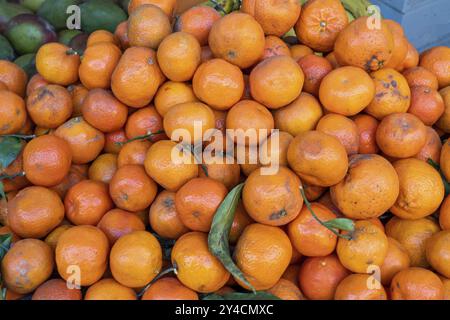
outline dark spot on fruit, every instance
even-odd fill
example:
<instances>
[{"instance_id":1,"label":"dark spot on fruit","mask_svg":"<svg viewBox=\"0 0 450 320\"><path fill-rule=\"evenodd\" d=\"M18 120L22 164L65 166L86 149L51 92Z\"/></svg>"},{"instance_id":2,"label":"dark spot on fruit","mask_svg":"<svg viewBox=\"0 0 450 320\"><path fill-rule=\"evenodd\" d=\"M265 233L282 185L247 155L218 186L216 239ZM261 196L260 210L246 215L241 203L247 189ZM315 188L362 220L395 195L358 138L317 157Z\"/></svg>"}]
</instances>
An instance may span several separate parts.
<instances>
[{"instance_id":1,"label":"dark spot on fruit","mask_svg":"<svg viewBox=\"0 0 450 320\"><path fill-rule=\"evenodd\" d=\"M169 209L173 208L175 202L174 201L172 198L165 198L163 202L163 205L167 208L171 208Z\"/></svg>"},{"instance_id":2,"label":"dark spot on fruit","mask_svg":"<svg viewBox=\"0 0 450 320\"><path fill-rule=\"evenodd\" d=\"M393 81L392 79L391 84L394 88L397 88L398 85L396 81L394 79Z\"/></svg>"},{"instance_id":3,"label":"dark spot on fruit","mask_svg":"<svg viewBox=\"0 0 450 320\"><path fill-rule=\"evenodd\" d=\"M269 220L277 220L281 218L286 216L287 215L287 211L284 209L282 209L278 211L273 213L269 216Z\"/></svg>"},{"instance_id":4,"label":"dark spot on fruit","mask_svg":"<svg viewBox=\"0 0 450 320\"><path fill-rule=\"evenodd\" d=\"M236 53L233 51L229 51L228 50L227 55L230 59L235 59L236 57Z\"/></svg>"},{"instance_id":5,"label":"dark spot on fruit","mask_svg":"<svg viewBox=\"0 0 450 320\"><path fill-rule=\"evenodd\" d=\"M199 218L201 214L199 213L201 212L195 211L191 214L196 218Z\"/></svg>"}]
</instances>

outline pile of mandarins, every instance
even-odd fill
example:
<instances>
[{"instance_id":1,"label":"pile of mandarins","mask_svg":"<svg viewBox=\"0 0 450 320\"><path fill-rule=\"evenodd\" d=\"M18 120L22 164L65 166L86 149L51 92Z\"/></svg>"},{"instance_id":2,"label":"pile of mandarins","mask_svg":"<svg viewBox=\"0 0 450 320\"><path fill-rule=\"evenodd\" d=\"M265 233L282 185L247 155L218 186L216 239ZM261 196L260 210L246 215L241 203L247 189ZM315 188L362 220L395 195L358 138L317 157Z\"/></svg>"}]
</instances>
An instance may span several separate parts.
<instances>
[{"instance_id":1,"label":"pile of mandarins","mask_svg":"<svg viewBox=\"0 0 450 320\"><path fill-rule=\"evenodd\" d=\"M39 49L36 59L37 74L28 80L24 71L9 61L0 61L0 216L1 298L125 300L230 298L237 292L287 299L450 299L450 142L445 141L450 131L450 48L441 46L419 54L404 35L402 27L392 20L381 20L374 29L371 16L350 16L340 0L310 0L301 6L298 1L243 0L240 9L226 14L209 6L195 6L178 17L172 17L176 0L131 0L129 10L130 18L118 26L115 34L99 30L90 35L83 57L61 43L48 43ZM204 129L236 129L267 129L257 144L246 141L235 146L244 148L247 153L280 140L276 151L269 160L279 159L280 167L273 175L262 174L267 163L176 163L171 156L179 141L170 137L180 128L193 134L196 121ZM230 261L215 253L207 239L216 236L228 240L225 246ZM210 227L219 214L232 219L229 224L219 223L213 233ZM283 36L294 29L297 41ZM224 149L223 158L234 157Z\"/></svg>"}]
</instances>

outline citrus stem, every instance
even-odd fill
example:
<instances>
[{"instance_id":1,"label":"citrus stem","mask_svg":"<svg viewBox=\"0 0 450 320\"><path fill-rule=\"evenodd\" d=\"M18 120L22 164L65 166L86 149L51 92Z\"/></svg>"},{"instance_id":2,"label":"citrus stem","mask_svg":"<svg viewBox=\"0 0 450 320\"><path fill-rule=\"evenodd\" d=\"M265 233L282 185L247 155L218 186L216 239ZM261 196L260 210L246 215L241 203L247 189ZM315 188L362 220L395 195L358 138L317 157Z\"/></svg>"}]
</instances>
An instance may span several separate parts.
<instances>
[{"instance_id":1,"label":"citrus stem","mask_svg":"<svg viewBox=\"0 0 450 320\"><path fill-rule=\"evenodd\" d=\"M9 137L13 138L17 138L25 140L30 140L36 138L37 136L33 134L34 135L29 135L13 134L9 134L7 135L1 135L0 137L5 138Z\"/></svg>"},{"instance_id":2,"label":"citrus stem","mask_svg":"<svg viewBox=\"0 0 450 320\"><path fill-rule=\"evenodd\" d=\"M148 284L139 292L137 296L139 297L139 298L143 296L150 286L154 284L156 281L160 279L164 276L172 272L176 272L176 268L173 266L172 266L161 272Z\"/></svg>"},{"instance_id":3,"label":"citrus stem","mask_svg":"<svg viewBox=\"0 0 450 320\"><path fill-rule=\"evenodd\" d=\"M8 175L6 174L0 175L0 181L6 179L11 180L17 177L21 177L25 176L25 172L19 172L21 173L17 173L12 175Z\"/></svg>"},{"instance_id":4,"label":"citrus stem","mask_svg":"<svg viewBox=\"0 0 450 320\"><path fill-rule=\"evenodd\" d=\"M345 235L341 234L335 230L336 229L330 227L317 216L312 208L311 204L308 200L304 191L304 190L303 186L300 186L300 191L302 195L304 201L307 208L315 220L317 221L323 226L329 230L334 234L339 237L343 238L347 240L351 240L351 236L349 235Z\"/></svg>"},{"instance_id":5,"label":"citrus stem","mask_svg":"<svg viewBox=\"0 0 450 320\"><path fill-rule=\"evenodd\" d=\"M120 145L124 145L134 141L141 140L145 140L150 138L150 141L153 136L164 133L164 131L160 130L154 133L150 133L143 135L137 136L124 142L116 142L116 144Z\"/></svg>"}]
</instances>

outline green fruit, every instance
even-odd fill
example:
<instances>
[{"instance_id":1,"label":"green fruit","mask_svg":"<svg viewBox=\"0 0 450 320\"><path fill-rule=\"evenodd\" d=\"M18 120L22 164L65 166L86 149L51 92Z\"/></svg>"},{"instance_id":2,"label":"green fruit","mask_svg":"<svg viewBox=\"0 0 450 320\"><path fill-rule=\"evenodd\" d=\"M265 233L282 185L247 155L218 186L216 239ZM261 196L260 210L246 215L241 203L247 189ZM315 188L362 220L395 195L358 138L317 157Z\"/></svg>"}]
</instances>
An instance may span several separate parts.
<instances>
[{"instance_id":1,"label":"green fruit","mask_svg":"<svg viewBox=\"0 0 450 320\"><path fill-rule=\"evenodd\" d=\"M45 19L51 23L55 28L57 30L65 29L67 26L67 20L71 14L67 14L67 8L72 5L78 5L80 2L80 0L46 0L42 5L37 12L37 14Z\"/></svg>"},{"instance_id":2,"label":"green fruit","mask_svg":"<svg viewBox=\"0 0 450 320\"><path fill-rule=\"evenodd\" d=\"M21 0L21 4L25 7L35 12L38 10L45 0Z\"/></svg>"},{"instance_id":3,"label":"green fruit","mask_svg":"<svg viewBox=\"0 0 450 320\"><path fill-rule=\"evenodd\" d=\"M40 17L32 14L22 14L11 19L7 26L5 34L12 45L19 54L35 53L43 44L56 41L57 37L53 27L46 21Z\"/></svg>"},{"instance_id":4,"label":"green fruit","mask_svg":"<svg viewBox=\"0 0 450 320\"><path fill-rule=\"evenodd\" d=\"M128 7L131 0L120 0L119 2L121 6L125 12L128 12Z\"/></svg>"},{"instance_id":5,"label":"green fruit","mask_svg":"<svg viewBox=\"0 0 450 320\"><path fill-rule=\"evenodd\" d=\"M23 55L15 60L14 63L21 67L27 74L29 78L30 78L37 73L36 67L35 63L36 63L35 59L36 55L32 53L28 54Z\"/></svg>"},{"instance_id":6,"label":"green fruit","mask_svg":"<svg viewBox=\"0 0 450 320\"><path fill-rule=\"evenodd\" d=\"M25 8L18 4L6 2L6 0L0 0L0 32L4 32L6 28L7 23L14 17L20 14L27 13L32 13L29 9Z\"/></svg>"},{"instance_id":7,"label":"green fruit","mask_svg":"<svg viewBox=\"0 0 450 320\"><path fill-rule=\"evenodd\" d=\"M115 30L118 24L126 20L127 16L125 12L117 5L107 0L89 0L84 3L80 5L81 11L81 24L83 32L91 33L97 30L103 29L114 33Z\"/></svg>"},{"instance_id":8,"label":"green fruit","mask_svg":"<svg viewBox=\"0 0 450 320\"><path fill-rule=\"evenodd\" d=\"M58 42L59 42L68 46L71 40L76 36L82 33L82 31L78 30L67 30L67 29L59 32L58 37Z\"/></svg>"},{"instance_id":9,"label":"green fruit","mask_svg":"<svg viewBox=\"0 0 450 320\"><path fill-rule=\"evenodd\" d=\"M0 35L0 60L8 60L10 61L14 60L15 56L14 50L12 46L8 40L4 36Z\"/></svg>"}]
</instances>

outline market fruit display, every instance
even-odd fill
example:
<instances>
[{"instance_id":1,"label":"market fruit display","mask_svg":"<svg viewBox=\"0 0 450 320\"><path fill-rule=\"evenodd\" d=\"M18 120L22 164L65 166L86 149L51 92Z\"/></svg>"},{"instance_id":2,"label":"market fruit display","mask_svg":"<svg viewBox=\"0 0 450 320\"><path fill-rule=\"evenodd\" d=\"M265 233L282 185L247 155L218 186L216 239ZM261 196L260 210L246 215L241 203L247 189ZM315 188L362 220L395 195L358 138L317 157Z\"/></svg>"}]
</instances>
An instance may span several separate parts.
<instances>
[{"instance_id":1,"label":"market fruit display","mask_svg":"<svg viewBox=\"0 0 450 320\"><path fill-rule=\"evenodd\" d=\"M450 259L450 48L441 45L419 53L406 37L401 24L380 17L379 28L371 28L370 2L365 0L242 0L198 1L191 5L173 0L31 0L13 1L0 0L0 231L0 300L389 300L449 300ZM66 25L69 5L81 8L81 30L69 30Z\"/></svg>"}]
</instances>

